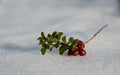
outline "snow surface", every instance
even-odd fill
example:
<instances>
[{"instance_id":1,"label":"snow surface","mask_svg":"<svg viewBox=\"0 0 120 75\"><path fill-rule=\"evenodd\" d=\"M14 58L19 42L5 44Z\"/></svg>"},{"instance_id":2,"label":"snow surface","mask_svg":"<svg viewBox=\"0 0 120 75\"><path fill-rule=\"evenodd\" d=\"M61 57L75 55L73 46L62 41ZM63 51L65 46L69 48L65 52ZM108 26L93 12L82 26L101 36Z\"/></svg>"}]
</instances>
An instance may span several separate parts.
<instances>
[{"instance_id":1,"label":"snow surface","mask_svg":"<svg viewBox=\"0 0 120 75\"><path fill-rule=\"evenodd\" d=\"M119 75L120 73L120 13L120 0L0 0L0 75ZM40 54L40 47L38 44L37 38L40 36L40 32L43 31L47 34L56 30L59 31L63 31L65 35L69 37L72 36L76 38L78 38L84 41L85 41L89 38L101 27L106 24L109 24L109 27L108 27L104 30L92 41L88 44L86 46L87 55L83 57L79 56L73 57L75 56L67 56L66 52L63 56L59 55L57 49L56 50L55 48L53 52L47 52L44 56Z\"/></svg>"}]
</instances>

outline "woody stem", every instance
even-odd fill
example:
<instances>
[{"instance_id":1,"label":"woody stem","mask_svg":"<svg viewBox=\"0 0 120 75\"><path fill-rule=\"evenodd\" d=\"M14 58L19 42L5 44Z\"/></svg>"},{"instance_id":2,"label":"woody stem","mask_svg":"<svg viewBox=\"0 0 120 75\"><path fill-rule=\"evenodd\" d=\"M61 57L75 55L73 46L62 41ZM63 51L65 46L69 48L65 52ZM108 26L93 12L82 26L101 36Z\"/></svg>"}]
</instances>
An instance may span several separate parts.
<instances>
[{"instance_id":1,"label":"woody stem","mask_svg":"<svg viewBox=\"0 0 120 75\"><path fill-rule=\"evenodd\" d=\"M89 43L92 39L96 37L96 35L100 33L103 29L107 27L109 25L105 25L99 29L92 37L85 42L83 43L85 44Z\"/></svg>"}]
</instances>

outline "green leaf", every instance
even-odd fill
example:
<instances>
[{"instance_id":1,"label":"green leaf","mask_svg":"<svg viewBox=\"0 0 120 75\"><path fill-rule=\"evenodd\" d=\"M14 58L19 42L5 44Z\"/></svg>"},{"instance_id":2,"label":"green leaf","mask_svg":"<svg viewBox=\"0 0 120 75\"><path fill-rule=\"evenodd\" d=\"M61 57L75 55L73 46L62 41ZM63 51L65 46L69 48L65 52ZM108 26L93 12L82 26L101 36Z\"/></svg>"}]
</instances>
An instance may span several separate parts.
<instances>
[{"instance_id":1,"label":"green leaf","mask_svg":"<svg viewBox=\"0 0 120 75\"><path fill-rule=\"evenodd\" d=\"M68 42L67 45L70 46L72 45L72 42Z\"/></svg>"},{"instance_id":2,"label":"green leaf","mask_svg":"<svg viewBox=\"0 0 120 75\"><path fill-rule=\"evenodd\" d=\"M43 45L45 42L43 38L41 36L40 40L40 44Z\"/></svg>"},{"instance_id":3,"label":"green leaf","mask_svg":"<svg viewBox=\"0 0 120 75\"><path fill-rule=\"evenodd\" d=\"M52 47L51 46L50 51L52 51Z\"/></svg>"},{"instance_id":4,"label":"green leaf","mask_svg":"<svg viewBox=\"0 0 120 75\"><path fill-rule=\"evenodd\" d=\"M57 31L54 31L52 34L52 36L56 37L57 33Z\"/></svg>"},{"instance_id":5,"label":"green leaf","mask_svg":"<svg viewBox=\"0 0 120 75\"><path fill-rule=\"evenodd\" d=\"M44 43L40 45L42 45L43 48L44 46L46 49L47 44Z\"/></svg>"},{"instance_id":6,"label":"green leaf","mask_svg":"<svg viewBox=\"0 0 120 75\"><path fill-rule=\"evenodd\" d=\"M52 37L52 35L51 34L46 35L49 36L47 37L51 39Z\"/></svg>"},{"instance_id":7,"label":"green leaf","mask_svg":"<svg viewBox=\"0 0 120 75\"><path fill-rule=\"evenodd\" d=\"M67 50L66 47L67 46L61 46L59 49L59 54L61 55Z\"/></svg>"},{"instance_id":8,"label":"green leaf","mask_svg":"<svg viewBox=\"0 0 120 75\"><path fill-rule=\"evenodd\" d=\"M74 39L73 44L77 44L78 43L78 39Z\"/></svg>"},{"instance_id":9,"label":"green leaf","mask_svg":"<svg viewBox=\"0 0 120 75\"><path fill-rule=\"evenodd\" d=\"M55 44L58 40L56 38L53 38L52 40Z\"/></svg>"},{"instance_id":10,"label":"green leaf","mask_svg":"<svg viewBox=\"0 0 120 75\"><path fill-rule=\"evenodd\" d=\"M45 55L47 49L43 47L41 50L41 54L44 55Z\"/></svg>"},{"instance_id":11,"label":"green leaf","mask_svg":"<svg viewBox=\"0 0 120 75\"><path fill-rule=\"evenodd\" d=\"M40 39L41 41L41 37L40 36L37 40L39 41L39 46L41 44Z\"/></svg>"},{"instance_id":12,"label":"green leaf","mask_svg":"<svg viewBox=\"0 0 120 75\"><path fill-rule=\"evenodd\" d=\"M77 46L76 45L72 45L71 49L74 51L75 50Z\"/></svg>"},{"instance_id":13,"label":"green leaf","mask_svg":"<svg viewBox=\"0 0 120 75\"><path fill-rule=\"evenodd\" d=\"M38 37L37 40L40 40L41 37Z\"/></svg>"},{"instance_id":14,"label":"green leaf","mask_svg":"<svg viewBox=\"0 0 120 75\"><path fill-rule=\"evenodd\" d=\"M62 40L65 44L66 42L66 36L63 36Z\"/></svg>"},{"instance_id":15,"label":"green leaf","mask_svg":"<svg viewBox=\"0 0 120 75\"><path fill-rule=\"evenodd\" d=\"M50 45L54 42L52 40L48 40L48 44L50 44Z\"/></svg>"},{"instance_id":16,"label":"green leaf","mask_svg":"<svg viewBox=\"0 0 120 75\"><path fill-rule=\"evenodd\" d=\"M73 42L74 41L73 37L70 37L69 40L69 42Z\"/></svg>"},{"instance_id":17,"label":"green leaf","mask_svg":"<svg viewBox=\"0 0 120 75\"><path fill-rule=\"evenodd\" d=\"M53 47L58 48L59 46L59 44L53 44Z\"/></svg>"},{"instance_id":18,"label":"green leaf","mask_svg":"<svg viewBox=\"0 0 120 75\"><path fill-rule=\"evenodd\" d=\"M50 47L50 45L48 44L46 44L46 48L49 49Z\"/></svg>"},{"instance_id":19,"label":"green leaf","mask_svg":"<svg viewBox=\"0 0 120 75\"><path fill-rule=\"evenodd\" d=\"M58 48L60 44L59 40L56 44L56 48Z\"/></svg>"},{"instance_id":20,"label":"green leaf","mask_svg":"<svg viewBox=\"0 0 120 75\"><path fill-rule=\"evenodd\" d=\"M60 40L62 35L63 35L63 32L58 32L57 37L58 40Z\"/></svg>"},{"instance_id":21,"label":"green leaf","mask_svg":"<svg viewBox=\"0 0 120 75\"><path fill-rule=\"evenodd\" d=\"M41 32L41 36L44 37L45 37L44 32Z\"/></svg>"}]
</instances>

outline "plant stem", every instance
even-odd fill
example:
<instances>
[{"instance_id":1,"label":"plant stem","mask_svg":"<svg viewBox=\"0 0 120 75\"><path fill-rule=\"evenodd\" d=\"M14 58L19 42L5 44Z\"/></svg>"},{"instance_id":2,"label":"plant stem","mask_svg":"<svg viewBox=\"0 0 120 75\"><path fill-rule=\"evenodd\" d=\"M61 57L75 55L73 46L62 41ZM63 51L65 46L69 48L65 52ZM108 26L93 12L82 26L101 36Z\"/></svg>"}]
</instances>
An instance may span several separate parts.
<instances>
[{"instance_id":1,"label":"plant stem","mask_svg":"<svg viewBox=\"0 0 120 75\"><path fill-rule=\"evenodd\" d=\"M85 44L89 43L92 39L96 37L96 35L100 33L103 29L107 27L109 25L105 25L99 29L92 37L85 42L83 43Z\"/></svg>"}]
</instances>

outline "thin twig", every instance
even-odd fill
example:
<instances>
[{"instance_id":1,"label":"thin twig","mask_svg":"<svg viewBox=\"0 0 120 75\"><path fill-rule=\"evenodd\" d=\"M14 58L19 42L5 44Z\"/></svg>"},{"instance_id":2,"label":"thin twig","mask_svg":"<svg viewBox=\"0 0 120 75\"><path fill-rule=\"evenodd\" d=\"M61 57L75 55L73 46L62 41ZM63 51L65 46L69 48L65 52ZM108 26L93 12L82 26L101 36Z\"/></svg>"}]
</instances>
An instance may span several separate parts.
<instances>
[{"instance_id":1,"label":"thin twig","mask_svg":"<svg viewBox=\"0 0 120 75\"><path fill-rule=\"evenodd\" d=\"M106 25L102 27L98 30L99 31L95 33L90 39L83 43L85 44L89 43L92 39L96 37L97 34L101 32L101 30L102 30L108 26L109 25Z\"/></svg>"}]
</instances>

